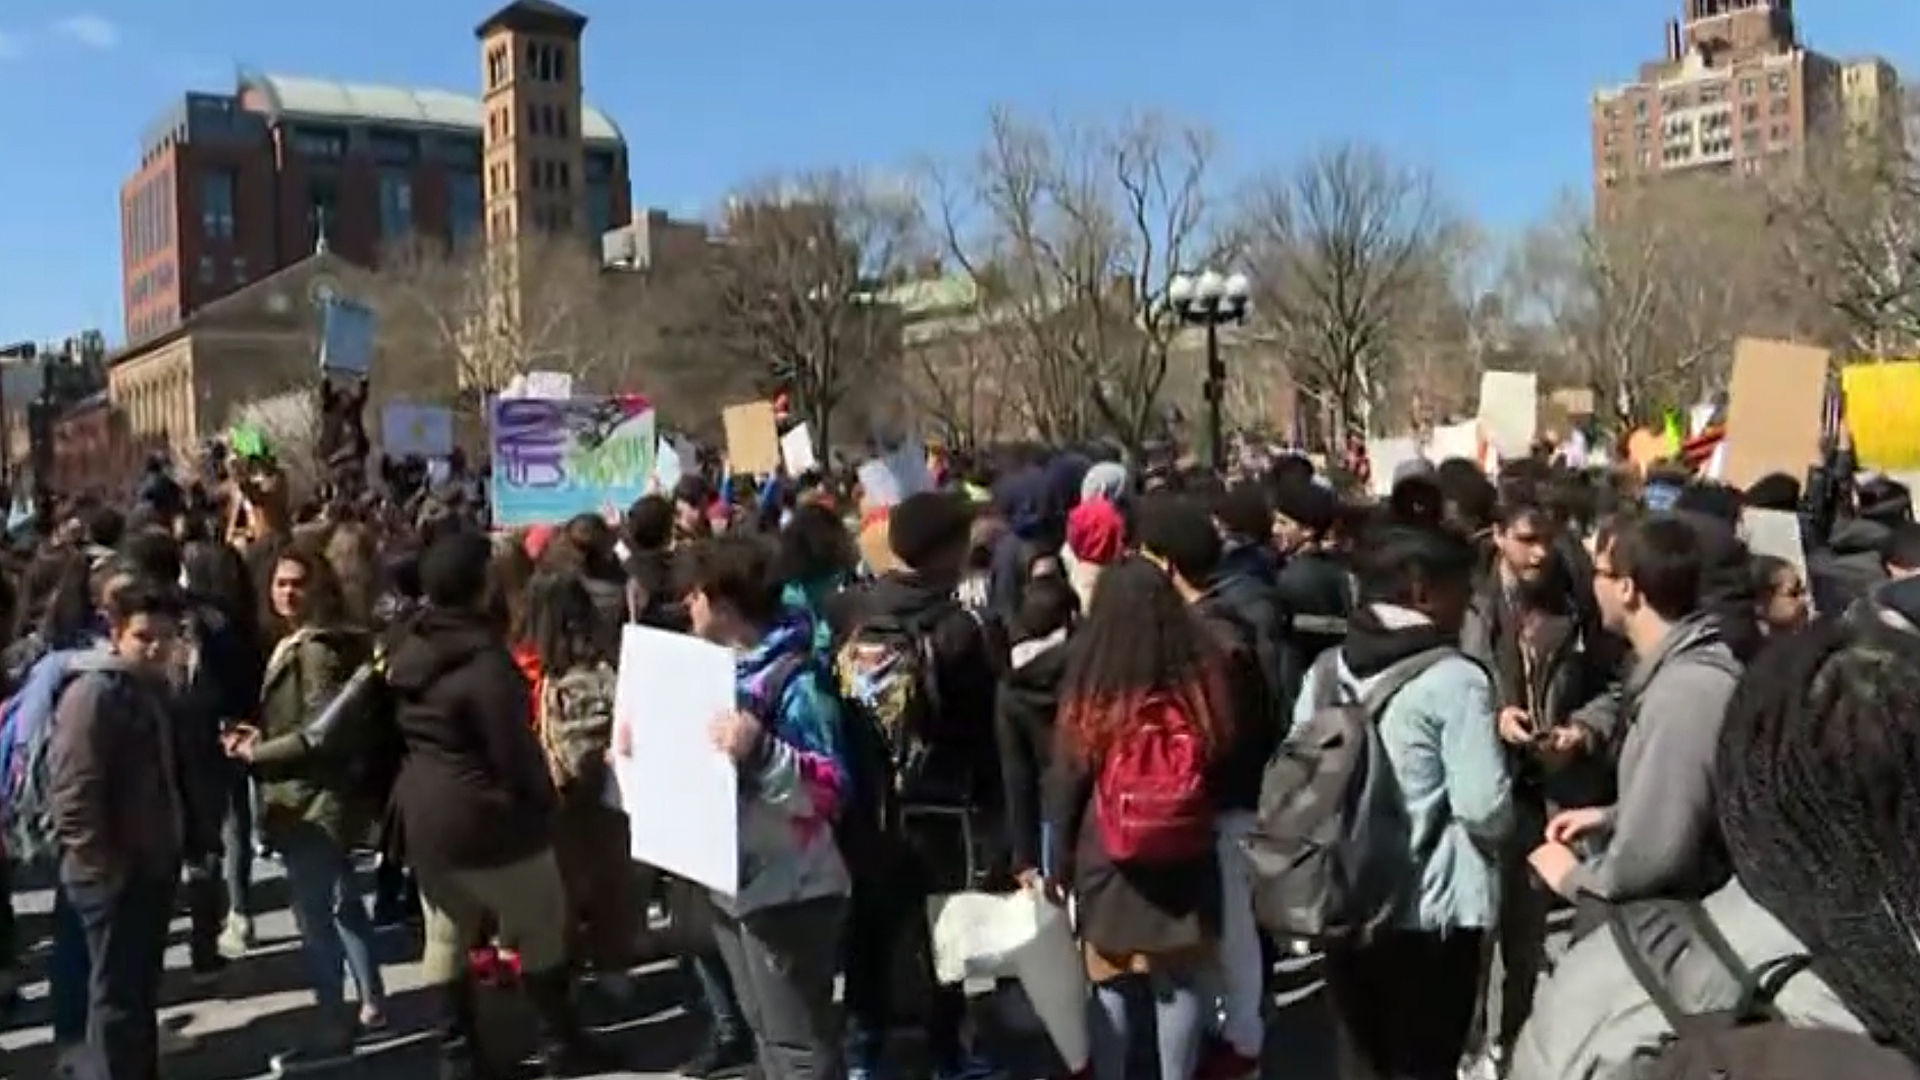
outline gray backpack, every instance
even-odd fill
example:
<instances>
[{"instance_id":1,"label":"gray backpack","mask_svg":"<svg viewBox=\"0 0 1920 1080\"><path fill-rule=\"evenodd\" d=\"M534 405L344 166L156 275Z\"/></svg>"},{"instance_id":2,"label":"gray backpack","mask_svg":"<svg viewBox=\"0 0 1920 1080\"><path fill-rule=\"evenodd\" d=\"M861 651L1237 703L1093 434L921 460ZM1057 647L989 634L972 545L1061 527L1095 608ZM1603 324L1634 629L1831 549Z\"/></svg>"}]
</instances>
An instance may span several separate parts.
<instances>
[{"instance_id":1,"label":"gray backpack","mask_svg":"<svg viewBox=\"0 0 1920 1080\"><path fill-rule=\"evenodd\" d=\"M1394 695L1444 658L1464 655L1453 647L1438 647L1403 658L1379 673L1363 694L1341 672L1338 649L1327 649L1313 664L1313 714L1281 744L1264 771L1255 825L1242 843L1253 865L1255 914L1260 925L1275 936L1313 941L1364 939L1377 930L1393 926L1414 902L1417 867L1410 855L1411 827L1399 783L1378 734L1377 723Z\"/></svg>"}]
</instances>

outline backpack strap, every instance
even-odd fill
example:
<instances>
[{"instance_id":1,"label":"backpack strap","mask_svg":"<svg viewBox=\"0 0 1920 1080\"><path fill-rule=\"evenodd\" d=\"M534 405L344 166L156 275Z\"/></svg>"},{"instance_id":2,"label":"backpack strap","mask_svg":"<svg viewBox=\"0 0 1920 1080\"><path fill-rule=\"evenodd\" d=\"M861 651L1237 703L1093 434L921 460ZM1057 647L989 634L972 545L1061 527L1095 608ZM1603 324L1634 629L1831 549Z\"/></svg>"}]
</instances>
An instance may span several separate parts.
<instances>
[{"instance_id":1,"label":"backpack strap","mask_svg":"<svg viewBox=\"0 0 1920 1080\"><path fill-rule=\"evenodd\" d=\"M1340 649L1328 648L1315 661L1312 669L1315 691L1314 702L1317 709L1344 703L1361 705L1369 716L1377 718L1396 695L1418 677L1443 660L1453 656L1465 656L1456 647L1442 645L1403 657L1366 680L1370 684L1363 690L1341 670Z\"/></svg>"},{"instance_id":2,"label":"backpack strap","mask_svg":"<svg viewBox=\"0 0 1920 1080\"><path fill-rule=\"evenodd\" d=\"M1740 986L1734 1005L1728 1008L1695 1013L1684 1008L1675 996L1667 979L1657 972L1630 925L1623 905L1608 905L1606 915L1608 930L1625 964L1679 1038L1725 1031L1771 1016L1771 997L1796 971L1775 982L1770 992L1763 990L1763 982L1742 961L1699 902L1658 902L1658 911L1664 918L1680 908L1679 917L1672 919L1688 939L1689 948L1702 947Z\"/></svg>"}]
</instances>

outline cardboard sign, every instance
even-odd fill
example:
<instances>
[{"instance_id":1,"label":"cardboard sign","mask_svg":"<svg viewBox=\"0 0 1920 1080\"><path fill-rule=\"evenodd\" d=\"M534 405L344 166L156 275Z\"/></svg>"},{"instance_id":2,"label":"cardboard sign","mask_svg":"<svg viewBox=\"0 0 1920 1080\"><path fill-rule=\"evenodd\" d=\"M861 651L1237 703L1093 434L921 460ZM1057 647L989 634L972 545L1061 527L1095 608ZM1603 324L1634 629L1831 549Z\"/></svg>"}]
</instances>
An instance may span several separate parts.
<instances>
[{"instance_id":1,"label":"cardboard sign","mask_svg":"<svg viewBox=\"0 0 1920 1080\"><path fill-rule=\"evenodd\" d=\"M1724 483L1743 489L1764 476L1777 472L1800 478L1819 460L1830 357L1828 350L1794 343L1745 338L1736 342L1727 413Z\"/></svg>"},{"instance_id":2,"label":"cardboard sign","mask_svg":"<svg viewBox=\"0 0 1920 1080\"><path fill-rule=\"evenodd\" d=\"M727 448L728 471L738 474L768 475L778 471L782 463L781 448L774 406L768 401L757 401L726 407L722 416Z\"/></svg>"}]
</instances>

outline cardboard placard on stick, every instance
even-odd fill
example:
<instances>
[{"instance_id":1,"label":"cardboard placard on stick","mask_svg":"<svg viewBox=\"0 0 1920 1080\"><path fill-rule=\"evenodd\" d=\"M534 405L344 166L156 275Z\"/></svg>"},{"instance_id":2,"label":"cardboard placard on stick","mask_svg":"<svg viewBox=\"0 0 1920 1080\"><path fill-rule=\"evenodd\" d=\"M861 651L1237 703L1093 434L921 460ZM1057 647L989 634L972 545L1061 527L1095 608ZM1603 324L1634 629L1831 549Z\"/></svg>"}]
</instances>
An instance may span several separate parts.
<instances>
[{"instance_id":1,"label":"cardboard placard on stick","mask_svg":"<svg viewBox=\"0 0 1920 1080\"><path fill-rule=\"evenodd\" d=\"M722 416L727 446L728 469L737 474L769 475L778 471L782 463L781 448L775 411L771 402L756 401L727 407Z\"/></svg>"},{"instance_id":2,"label":"cardboard placard on stick","mask_svg":"<svg viewBox=\"0 0 1920 1080\"><path fill-rule=\"evenodd\" d=\"M1726 422L1726 452L1722 480L1741 490L1767 474L1781 472L1802 480L1807 469L1819 460L1830 360L1830 351L1815 346L1742 337L1735 345Z\"/></svg>"}]
</instances>

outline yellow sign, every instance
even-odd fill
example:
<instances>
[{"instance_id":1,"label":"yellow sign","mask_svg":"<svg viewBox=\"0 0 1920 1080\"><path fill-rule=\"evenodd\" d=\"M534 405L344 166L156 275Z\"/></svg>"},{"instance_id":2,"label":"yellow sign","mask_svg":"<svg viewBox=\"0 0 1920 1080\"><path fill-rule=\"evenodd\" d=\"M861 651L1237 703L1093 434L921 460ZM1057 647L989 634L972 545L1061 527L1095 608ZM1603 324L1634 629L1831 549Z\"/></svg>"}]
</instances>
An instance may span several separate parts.
<instances>
[{"instance_id":1,"label":"yellow sign","mask_svg":"<svg viewBox=\"0 0 1920 1080\"><path fill-rule=\"evenodd\" d=\"M1846 420L1858 460L1863 466L1886 472L1908 472L1920 469L1920 425L1914 422L1915 402L1920 401L1920 361L1853 364L1841 371Z\"/></svg>"}]
</instances>

